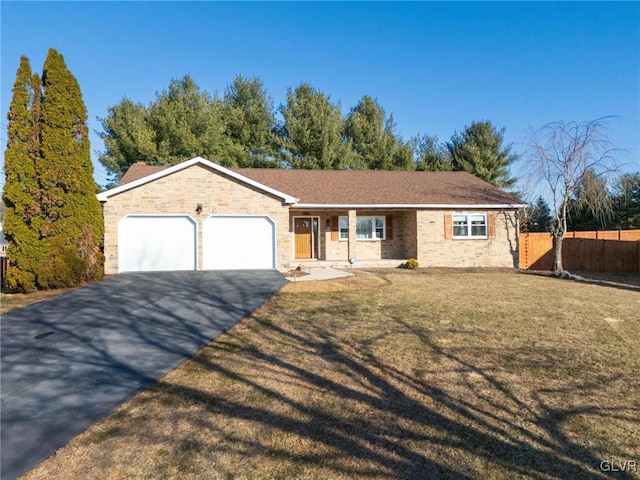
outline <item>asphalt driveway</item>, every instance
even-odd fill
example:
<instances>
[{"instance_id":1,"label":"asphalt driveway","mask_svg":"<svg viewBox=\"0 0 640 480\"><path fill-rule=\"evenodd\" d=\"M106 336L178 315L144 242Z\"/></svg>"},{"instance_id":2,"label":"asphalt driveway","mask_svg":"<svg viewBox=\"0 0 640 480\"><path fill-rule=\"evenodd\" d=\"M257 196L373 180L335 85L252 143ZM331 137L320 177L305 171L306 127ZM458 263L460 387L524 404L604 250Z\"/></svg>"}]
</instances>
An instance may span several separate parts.
<instances>
[{"instance_id":1,"label":"asphalt driveway","mask_svg":"<svg viewBox=\"0 0 640 480\"><path fill-rule=\"evenodd\" d=\"M124 401L150 385L261 305L278 292L285 282L281 274L274 271L206 271L120 274L104 281L3 315L0 322L0 355L1 363L0 392L1 404L0 417L1 479L12 479L24 473L63 446L73 437L108 414Z\"/></svg>"}]
</instances>

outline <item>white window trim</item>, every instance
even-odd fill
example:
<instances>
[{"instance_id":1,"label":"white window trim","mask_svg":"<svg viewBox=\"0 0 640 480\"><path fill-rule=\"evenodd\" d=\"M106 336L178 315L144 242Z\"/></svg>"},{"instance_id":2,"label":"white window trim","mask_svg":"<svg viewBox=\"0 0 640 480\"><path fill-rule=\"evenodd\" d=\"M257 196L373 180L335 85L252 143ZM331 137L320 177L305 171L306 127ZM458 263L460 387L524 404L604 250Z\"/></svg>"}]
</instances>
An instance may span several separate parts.
<instances>
[{"instance_id":1,"label":"white window trim","mask_svg":"<svg viewBox=\"0 0 640 480\"><path fill-rule=\"evenodd\" d=\"M372 232L373 238L356 238L356 241L363 241L367 242L376 241L381 241L386 240L386 215L357 215L356 218L356 223L358 218L373 218L372 227L373 227ZM382 228L382 238L377 238L375 235L375 218L382 218L383 225ZM347 226L348 224L348 217L344 215L338 217L338 240L342 242L348 241L348 237L343 239L341 235L340 223L340 219L343 218L347 219ZM348 236L348 229L347 234Z\"/></svg>"},{"instance_id":2,"label":"white window trim","mask_svg":"<svg viewBox=\"0 0 640 480\"><path fill-rule=\"evenodd\" d=\"M488 222L488 215L485 213L456 213L451 216L452 239L461 240L467 240L488 239L488 231L489 227ZM472 231L471 216L484 216L485 235L472 235ZM455 216L465 216L467 221L466 222L468 235L462 235L455 235Z\"/></svg>"}]
</instances>

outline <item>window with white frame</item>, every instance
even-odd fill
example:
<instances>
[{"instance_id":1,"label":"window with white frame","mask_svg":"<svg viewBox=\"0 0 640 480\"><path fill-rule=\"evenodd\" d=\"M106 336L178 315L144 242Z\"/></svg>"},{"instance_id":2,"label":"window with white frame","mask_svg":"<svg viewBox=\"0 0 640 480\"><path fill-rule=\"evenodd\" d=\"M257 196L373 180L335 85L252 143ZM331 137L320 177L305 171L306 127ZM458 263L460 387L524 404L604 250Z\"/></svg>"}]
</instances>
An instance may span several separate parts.
<instances>
[{"instance_id":1,"label":"window with white frame","mask_svg":"<svg viewBox=\"0 0 640 480\"><path fill-rule=\"evenodd\" d=\"M356 216L356 238L359 240L385 240L385 216ZM341 216L339 219L339 236L340 240L348 240L348 216Z\"/></svg>"},{"instance_id":2,"label":"window with white frame","mask_svg":"<svg viewBox=\"0 0 640 480\"><path fill-rule=\"evenodd\" d=\"M340 216L339 219L339 239L342 240L347 240L348 238L348 217L344 216Z\"/></svg>"},{"instance_id":3,"label":"window with white frame","mask_svg":"<svg viewBox=\"0 0 640 480\"><path fill-rule=\"evenodd\" d=\"M452 216L453 230L453 238L487 238L487 214L455 214Z\"/></svg>"}]
</instances>

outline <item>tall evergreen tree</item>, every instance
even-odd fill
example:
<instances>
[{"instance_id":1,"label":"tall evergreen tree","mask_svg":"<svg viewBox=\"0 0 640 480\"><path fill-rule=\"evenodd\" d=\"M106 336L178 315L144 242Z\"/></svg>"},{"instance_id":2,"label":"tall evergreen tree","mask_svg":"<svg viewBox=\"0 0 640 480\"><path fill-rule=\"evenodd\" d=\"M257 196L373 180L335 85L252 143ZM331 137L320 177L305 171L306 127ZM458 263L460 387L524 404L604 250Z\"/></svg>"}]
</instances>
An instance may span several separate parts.
<instances>
[{"instance_id":1,"label":"tall evergreen tree","mask_svg":"<svg viewBox=\"0 0 640 480\"><path fill-rule=\"evenodd\" d=\"M237 147L236 151L241 153L235 162L242 167L276 167L280 165L277 156L277 145L275 133L276 122L274 117L272 103L258 78L248 78L238 75L226 89L224 97L224 101L226 108L224 115L225 133Z\"/></svg>"},{"instance_id":2,"label":"tall evergreen tree","mask_svg":"<svg viewBox=\"0 0 640 480\"><path fill-rule=\"evenodd\" d=\"M488 121L475 121L461 133L455 132L447 146L452 160L453 169L459 171L467 171L500 188L511 187L515 182L515 178L510 176L509 167L519 157L511 152L511 145L504 146L504 129L498 130Z\"/></svg>"},{"instance_id":3,"label":"tall evergreen tree","mask_svg":"<svg viewBox=\"0 0 640 480\"><path fill-rule=\"evenodd\" d=\"M98 246L102 239L104 231L101 208L95 194L95 188L88 135L87 114L77 80L68 70L61 54L50 48L43 69L43 99L41 116L40 145L41 156L36 159L36 169L40 185L42 213L44 220L40 233L43 238L44 263L37 279L40 288L52 288L76 285L82 281L100 279L103 273L103 259Z\"/></svg>"},{"instance_id":4,"label":"tall evergreen tree","mask_svg":"<svg viewBox=\"0 0 640 480\"><path fill-rule=\"evenodd\" d=\"M529 205L525 211L526 216L520 224L521 230L531 232L543 232L548 231L552 217L550 208L548 204L541 195L539 196L535 203L536 204Z\"/></svg>"},{"instance_id":5,"label":"tall evergreen tree","mask_svg":"<svg viewBox=\"0 0 640 480\"><path fill-rule=\"evenodd\" d=\"M100 135L106 147L106 151L99 156L99 160L103 165L113 181L117 182L130 166L138 161L142 161L151 164L157 160L157 146L155 140L155 133L149 124L149 112L145 106L125 98L119 104L109 107L107 117L102 119L103 131Z\"/></svg>"},{"instance_id":6,"label":"tall evergreen tree","mask_svg":"<svg viewBox=\"0 0 640 480\"><path fill-rule=\"evenodd\" d=\"M107 150L101 154L99 160L103 164L113 180L118 181L130 166L139 161L151 164L171 165L196 156L202 156L226 166L237 166L244 153L244 147L236 143L225 131L225 117L228 112L224 102L201 90L192 77L186 75L180 79L172 79L168 88L157 94L155 99L147 106L125 98L120 103L109 108L107 117L101 119L103 128L101 135Z\"/></svg>"},{"instance_id":7,"label":"tall evergreen tree","mask_svg":"<svg viewBox=\"0 0 640 480\"><path fill-rule=\"evenodd\" d=\"M13 90L13 95L8 114L7 147L5 151L5 179L3 198L6 208L3 224L3 230L9 242L7 254L9 261L6 283L9 289L27 292L37 289L37 275L41 266L39 221L39 191L35 163L38 152L34 142L39 122L36 108L32 109L32 103L39 102L40 87L39 82L34 88L32 84L32 73L28 58L22 55Z\"/></svg>"},{"instance_id":8,"label":"tall evergreen tree","mask_svg":"<svg viewBox=\"0 0 640 480\"><path fill-rule=\"evenodd\" d=\"M285 122L280 129L285 162L294 168L321 169L340 169L350 166L352 155L350 145L344 141L343 124L340 107L331 103L330 99L307 83L303 83L294 89L289 88L287 92L287 103L280 109Z\"/></svg>"},{"instance_id":9,"label":"tall evergreen tree","mask_svg":"<svg viewBox=\"0 0 640 480\"><path fill-rule=\"evenodd\" d=\"M356 106L352 108L345 121L345 132L346 136L352 143L352 147L356 155L356 161L354 167L366 169L372 168L383 156L391 158L393 152L384 152L385 142L385 112L381 105L370 96L365 95Z\"/></svg>"},{"instance_id":10,"label":"tall evergreen tree","mask_svg":"<svg viewBox=\"0 0 640 480\"><path fill-rule=\"evenodd\" d=\"M410 146L404 143L394 130L395 127L392 114L388 118L384 109L375 99L366 94L356 106L352 108L345 121L345 136L351 142L353 150L356 155L355 167L382 170L401 169L413 169L412 153Z\"/></svg>"},{"instance_id":11,"label":"tall evergreen tree","mask_svg":"<svg viewBox=\"0 0 640 480\"><path fill-rule=\"evenodd\" d=\"M613 199L615 207L616 227L628 229L633 228L640 228L640 172L634 173L627 173L620 176L616 183L616 193Z\"/></svg>"},{"instance_id":12,"label":"tall evergreen tree","mask_svg":"<svg viewBox=\"0 0 640 480\"><path fill-rule=\"evenodd\" d=\"M449 153L445 145L438 142L438 138L435 136L426 135L418 135L411 140L414 153L415 169L421 171L451 171L453 167Z\"/></svg>"},{"instance_id":13,"label":"tall evergreen tree","mask_svg":"<svg viewBox=\"0 0 640 480\"><path fill-rule=\"evenodd\" d=\"M167 90L163 91L149 107L149 125L154 133L154 138L157 148L155 163L170 165L198 156L202 156L226 166L238 166L234 159L240 155L232 149L241 150L225 135L224 114L224 106L222 101L201 90L191 76L185 75L182 79L172 80Z\"/></svg>"}]
</instances>

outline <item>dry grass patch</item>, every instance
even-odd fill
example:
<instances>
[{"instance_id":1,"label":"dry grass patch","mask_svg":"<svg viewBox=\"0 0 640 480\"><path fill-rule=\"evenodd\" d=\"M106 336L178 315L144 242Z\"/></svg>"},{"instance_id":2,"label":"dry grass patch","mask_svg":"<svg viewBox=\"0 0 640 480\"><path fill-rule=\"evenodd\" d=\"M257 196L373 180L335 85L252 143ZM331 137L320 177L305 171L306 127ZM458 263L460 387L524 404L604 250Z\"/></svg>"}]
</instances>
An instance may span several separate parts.
<instances>
[{"instance_id":1,"label":"dry grass patch","mask_svg":"<svg viewBox=\"0 0 640 480\"><path fill-rule=\"evenodd\" d=\"M390 282L385 275L379 272L358 271L356 276L345 277L333 280L305 281L294 281L287 284L282 291L284 293L328 293L356 291L387 286Z\"/></svg>"},{"instance_id":2,"label":"dry grass patch","mask_svg":"<svg viewBox=\"0 0 640 480\"><path fill-rule=\"evenodd\" d=\"M79 287L73 288L59 289L40 291L25 294L23 293L0 293L0 314L3 314L18 308L21 308L28 305L39 302L72 290Z\"/></svg>"},{"instance_id":3,"label":"dry grass patch","mask_svg":"<svg viewBox=\"0 0 640 480\"><path fill-rule=\"evenodd\" d=\"M606 478L599 462L634 460L640 463L640 352L640 294L634 291L500 271L473 273L387 271L337 281L289 284L275 299L171 373L151 389L135 397L27 475L28 479L139 478L283 479L494 478ZM637 473L617 472L618 478L633 478ZM325 285L312 291L312 283Z\"/></svg>"}]
</instances>

